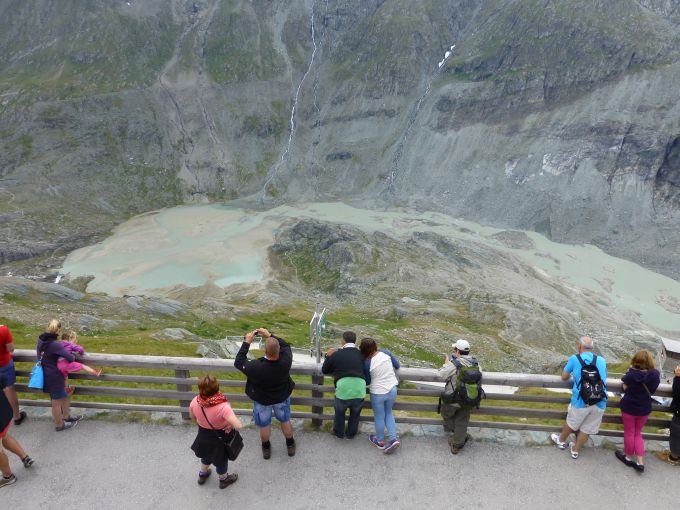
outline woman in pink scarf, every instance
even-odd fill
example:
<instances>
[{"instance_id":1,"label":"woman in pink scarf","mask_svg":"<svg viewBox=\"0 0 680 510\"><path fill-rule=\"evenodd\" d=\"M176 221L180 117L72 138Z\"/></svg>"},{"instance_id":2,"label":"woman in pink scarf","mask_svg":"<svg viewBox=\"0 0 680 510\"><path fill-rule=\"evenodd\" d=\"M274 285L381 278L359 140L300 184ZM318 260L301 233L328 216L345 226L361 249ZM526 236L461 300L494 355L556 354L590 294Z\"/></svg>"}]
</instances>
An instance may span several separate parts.
<instances>
[{"instance_id":1,"label":"woman in pink scarf","mask_svg":"<svg viewBox=\"0 0 680 510\"><path fill-rule=\"evenodd\" d=\"M219 478L219 488L223 489L237 481L238 476L235 472L227 473L228 460L223 440L224 434L231 432L232 428L241 431L242 423L231 408L226 396L221 393L217 379L209 374L198 380L199 395L192 400L189 407L191 417L198 423L198 433L191 448L200 459L201 465L198 477L198 484L203 485L211 473L210 464L214 465Z\"/></svg>"}]
</instances>

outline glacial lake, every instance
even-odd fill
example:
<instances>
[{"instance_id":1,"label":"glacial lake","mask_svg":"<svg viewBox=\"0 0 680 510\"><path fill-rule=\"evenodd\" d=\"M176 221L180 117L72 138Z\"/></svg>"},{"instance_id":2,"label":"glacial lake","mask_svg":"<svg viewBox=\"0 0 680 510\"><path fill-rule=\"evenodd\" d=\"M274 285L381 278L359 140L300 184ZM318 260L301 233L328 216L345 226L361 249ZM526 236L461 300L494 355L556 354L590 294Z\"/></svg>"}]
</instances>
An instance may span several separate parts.
<instances>
[{"instance_id":1,"label":"glacial lake","mask_svg":"<svg viewBox=\"0 0 680 510\"><path fill-rule=\"evenodd\" d=\"M301 206L284 205L265 211L246 210L229 204L215 205L182 206L140 215L117 227L112 235L101 243L74 251L66 259L61 272L72 277L94 275L87 291L115 295L152 293L156 290L178 286L197 287L211 281L222 288L237 283L259 282L267 278L265 263L267 247L273 243L275 231L285 222L298 218L308 218L351 225L369 231L381 231L396 238L417 231L431 231L455 240L474 240L514 254L544 272L570 285L606 294L616 307L638 313L646 324L669 331L680 331L680 314L673 313L657 303L660 296L680 303L680 282L643 268L634 263L608 255L593 245L568 245L556 243L535 232L524 232L536 246L527 249L511 248L491 236L504 230L450 217L436 212L417 212L398 210L379 211L360 209L341 203L329 203L312 203Z\"/></svg>"}]
</instances>

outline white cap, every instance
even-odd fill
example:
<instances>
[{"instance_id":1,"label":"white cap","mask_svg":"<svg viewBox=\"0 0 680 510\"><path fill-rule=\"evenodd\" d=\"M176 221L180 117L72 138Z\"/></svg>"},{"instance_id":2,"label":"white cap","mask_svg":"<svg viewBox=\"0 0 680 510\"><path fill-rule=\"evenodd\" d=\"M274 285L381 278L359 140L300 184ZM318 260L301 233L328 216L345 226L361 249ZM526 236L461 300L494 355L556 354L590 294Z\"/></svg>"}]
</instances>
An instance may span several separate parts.
<instances>
[{"instance_id":1,"label":"white cap","mask_svg":"<svg viewBox=\"0 0 680 510\"><path fill-rule=\"evenodd\" d=\"M465 352L470 350L470 346L469 342L463 339L459 339L454 343L451 346L461 352Z\"/></svg>"}]
</instances>

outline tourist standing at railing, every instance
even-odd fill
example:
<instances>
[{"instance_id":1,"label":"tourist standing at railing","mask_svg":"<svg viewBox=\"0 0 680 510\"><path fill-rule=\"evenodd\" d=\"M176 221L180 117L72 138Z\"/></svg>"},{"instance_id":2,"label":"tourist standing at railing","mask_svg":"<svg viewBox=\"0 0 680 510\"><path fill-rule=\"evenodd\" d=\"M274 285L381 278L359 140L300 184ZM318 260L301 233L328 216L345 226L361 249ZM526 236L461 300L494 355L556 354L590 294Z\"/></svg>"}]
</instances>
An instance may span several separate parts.
<instances>
[{"instance_id":1,"label":"tourist standing at railing","mask_svg":"<svg viewBox=\"0 0 680 510\"><path fill-rule=\"evenodd\" d=\"M374 416L375 434L369 435L369 439L372 444L387 454L393 453L400 445L400 441L397 435L396 422L392 411L397 395L398 380L395 369L399 369L400 363L389 351L384 349L378 350L377 343L371 338L365 338L361 340L360 350L365 359L364 366L365 381L370 385L371 403ZM387 441L385 441L385 429L387 429Z\"/></svg>"},{"instance_id":2,"label":"tourist standing at railing","mask_svg":"<svg viewBox=\"0 0 680 510\"><path fill-rule=\"evenodd\" d=\"M59 358L63 358L70 362L77 358L62 346L59 340L59 334L61 330L61 322L53 318L49 324L46 331L40 335L37 345L37 355L41 362L44 374L44 381L43 392L50 394L52 415L55 423L55 431L62 431L67 430L75 426L82 416L70 416L70 398L66 390L64 379L57 365Z\"/></svg>"},{"instance_id":3,"label":"tourist standing at railing","mask_svg":"<svg viewBox=\"0 0 680 510\"><path fill-rule=\"evenodd\" d=\"M577 354L570 357L561 375L565 381L573 376L572 397L568 410L566 421L560 434L551 434L551 440L561 449L565 449L569 446L571 457L577 459L581 449L588 439L590 435L597 434L606 408L606 389L605 384L607 376L606 360L601 356L596 356L593 352L594 344L591 338L584 336L579 339L577 346ZM566 442L571 433L576 433L576 442ZM584 378L583 374L589 374L588 380Z\"/></svg>"},{"instance_id":4,"label":"tourist standing at railing","mask_svg":"<svg viewBox=\"0 0 680 510\"><path fill-rule=\"evenodd\" d=\"M472 409L476 405L466 401L463 397L453 398L458 402L448 403L440 400L440 411L444 424L444 428L448 435L448 443L452 454L458 454L471 438L467 432ZM459 386L464 382L459 381L459 375L472 368L478 375L481 383L481 372L478 361L470 355L470 345L468 341L463 339L459 339L452 344L453 352L451 356L445 356L443 365L438 372L438 378L442 381L450 382L455 396L461 395ZM475 397L477 407L482 395L478 393Z\"/></svg>"},{"instance_id":5,"label":"tourist standing at railing","mask_svg":"<svg viewBox=\"0 0 680 510\"><path fill-rule=\"evenodd\" d=\"M14 385L16 381L16 374L12 354L14 350L14 341L11 333L8 327L4 325L0 325L0 386L4 387L4 393L12 409L14 424L19 426L26 417L26 412L20 410L17 394Z\"/></svg>"},{"instance_id":6,"label":"tourist standing at railing","mask_svg":"<svg viewBox=\"0 0 680 510\"><path fill-rule=\"evenodd\" d=\"M364 376L363 357L356 345L356 334L351 331L345 331L342 338L342 345L339 350L329 349L321 369L324 374L332 375L334 379L335 391L335 400L334 404L335 412L333 428L333 432L336 437L350 439L354 438L358 430L360 415L366 392L366 381ZM345 430L345 414L349 408L349 416Z\"/></svg>"},{"instance_id":7,"label":"tourist standing at railing","mask_svg":"<svg viewBox=\"0 0 680 510\"><path fill-rule=\"evenodd\" d=\"M296 445L293 435L293 428L291 422L290 397L295 385L290 375L290 370L292 363L292 351L290 345L282 339L273 335L266 328L260 328L246 334L242 345L235 358L234 366L247 376L246 393L253 401L253 421L259 430L262 444L263 459L271 458L271 445L270 440L272 415L280 422L281 429L286 441L288 456L294 456L296 452ZM257 334L265 338L265 356L254 360L248 360L247 356L250 346Z\"/></svg>"},{"instance_id":8,"label":"tourist standing at railing","mask_svg":"<svg viewBox=\"0 0 680 510\"><path fill-rule=\"evenodd\" d=\"M671 409L673 413L673 417L670 426L669 451L658 452L657 455L660 459L673 465L680 466L680 365L675 367L672 389L672 393L673 399L671 405Z\"/></svg>"},{"instance_id":9,"label":"tourist standing at railing","mask_svg":"<svg viewBox=\"0 0 680 510\"><path fill-rule=\"evenodd\" d=\"M0 478L0 488L10 485L16 482L17 478L12 471L9 463L9 459L4 450L5 448L19 457L22 461L25 468L30 468L34 462L26 453L18 441L9 434L9 430L13 420L13 410L3 391L0 392L0 471L2 475ZM0 383L0 390L4 390L4 386Z\"/></svg>"},{"instance_id":10,"label":"tourist standing at railing","mask_svg":"<svg viewBox=\"0 0 680 510\"><path fill-rule=\"evenodd\" d=\"M660 372L655 369L652 355L649 351L643 350L638 352L633 356L630 368L622 378L624 395L620 402L620 406L624 431L624 450L615 452L616 457L628 466L632 467L639 472L644 472L644 457L645 451L642 430L652 410L652 397L660 383ZM637 461L632 461L635 455Z\"/></svg>"},{"instance_id":11,"label":"tourist standing at railing","mask_svg":"<svg viewBox=\"0 0 680 510\"><path fill-rule=\"evenodd\" d=\"M200 379L198 385L199 393L191 402L189 407L190 415L198 424L198 433L191 447L201 463L197 483L202 486L207 480L211 473L210 465L214 465L219 478L219 488L223 489L237 481L238 477L236 472L228 473L228 455L223 438L233 430L241 431L242 423L231 408L226 396L221 393L218 381L214 376L206 375Z\"/></svg>"}]
</instances>

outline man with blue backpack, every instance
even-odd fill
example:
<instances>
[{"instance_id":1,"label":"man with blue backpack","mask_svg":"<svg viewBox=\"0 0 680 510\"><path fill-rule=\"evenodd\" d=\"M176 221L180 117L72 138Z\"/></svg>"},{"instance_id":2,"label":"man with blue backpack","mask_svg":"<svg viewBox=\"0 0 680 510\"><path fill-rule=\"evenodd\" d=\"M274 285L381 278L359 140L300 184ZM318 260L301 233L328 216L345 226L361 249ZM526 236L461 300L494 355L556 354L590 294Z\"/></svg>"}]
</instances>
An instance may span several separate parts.
<instances>
[{"instance_id":1,"label":"man with blue backpack","mask_svg":"<svg viewBox=\"0 0 680 510\"><path fill-rule=\"evenodd\" d=\"M577 346L578 353L570 357L561 375L565 381L573 376L572 397L568 410L566 421L560 434L553 433L550 439L561 449L565 449L568 445L572 459L577 459L581 449L588 439L590 435L597 434L606 408L606 387L607 369L605 359L593 353L593 341L590 337L584 336L579 339ZM571 433L576 433L576 441L567 443L567 439Z\"/></svg>"}]
</instances>

